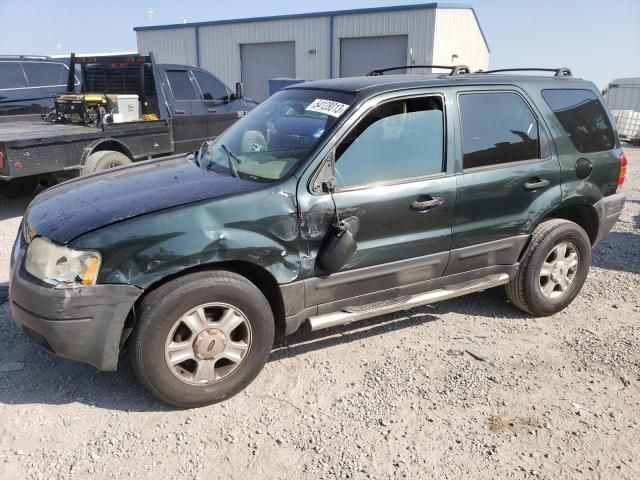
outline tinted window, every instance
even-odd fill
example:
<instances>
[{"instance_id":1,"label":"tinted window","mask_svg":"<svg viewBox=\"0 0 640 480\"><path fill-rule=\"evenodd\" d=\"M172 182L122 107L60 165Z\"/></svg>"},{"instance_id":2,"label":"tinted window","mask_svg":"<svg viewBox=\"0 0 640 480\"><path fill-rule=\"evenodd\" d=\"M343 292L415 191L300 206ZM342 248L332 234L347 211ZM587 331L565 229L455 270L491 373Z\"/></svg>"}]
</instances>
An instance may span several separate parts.
<instances>
[{"instance_id":1,"label":"tinted window","mask_svg":"<svg viewBox=\"0 0 640 480\"><path fill-rule=\"evenodd\" d=\"M0 62L0 89L5 89L26 87L27 86L25 77L19 62Z\"/></svg>"},{"instance_id":2,"label":"tinted window","mask_svg":"<svg viewBox=\"0 0 640 480\"><path fill-rule=\"evenodd\" d=\"M167 71L167 77L175 100L193 100L197 98L194 88L187 71Z\"/></svg>"},{"instance_id":3,"label":"tinted window","mask_svg":"<svg viewBox=\"0 0 640 480\"><path fill-rule=\"evenodd\" d=\"M352 130L338 147L336 154L336 184L338 188L423 176L441 172L443 168L443 157L444 119L441 99L435 97L403 100L383 104L372 111Z\"/></svg>"},{"instance_id":4,"label":"tinted window","mask_svg":"<svg viewBox=\"0 0 640 480\"><path fill-rule=\"evenodd\" d=\"M24 62L23 65L24 70L28 79L29 85L37 87L42 86L66 85L67 82L68 70L63 64L57 63L35 62Z\"/></svg>"},{"instance_id":5,"label":"tinted window","mask_svg":"<svg viewBox=\"0 0 640 480\"><path fill-rule=\"evenodd\" d=\"M536 119L522 98L516 93L498 93L466 94L460 95L459 99L462 121L463 164L465 169L539 158L538 124Z\"/></svg>"},{"instance_id":6,"label":"tinted window","mask_svg":"<svg viewBox=\"0 0 640 480\"><path fill-rule=\"evenodd\" d=\"M199 85L204 100L228 100L229 93L226 87L212 76L206 73L199 71L192 71Z\"/></svg>"},{"instance_id":7,"label":"tinted window","mask_svg":"<svg viewBox=\"0 0 640 480\"><path fill-rule=\"evenodd\" d=\"M615 135L603 106L592 91L586 90L552 89L554 90L544 90L542 94L545 100L563 127L576 149L582 153L586 153L609 150L615 147Z\"/></svg>"}]
</instances>

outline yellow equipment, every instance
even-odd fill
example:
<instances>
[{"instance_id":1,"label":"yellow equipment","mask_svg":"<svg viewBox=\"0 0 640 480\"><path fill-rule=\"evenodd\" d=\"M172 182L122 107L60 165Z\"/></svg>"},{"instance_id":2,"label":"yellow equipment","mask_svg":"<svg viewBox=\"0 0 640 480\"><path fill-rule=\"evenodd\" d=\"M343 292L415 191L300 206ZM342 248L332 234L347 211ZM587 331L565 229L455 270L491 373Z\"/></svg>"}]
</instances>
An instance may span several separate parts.
<instances>
[{"instance_id":1,"label":"yellow equipment","mask_svg":"<svg viewBox=\"0 0 640 480\"><path fill-rule=\"evenodd\" d=\"M111 110L111 103L109 99L106 95L93 93L65 93L56 95L55 99L56 117L58 121L79 121L83 123L98 123L102 117Z\"/></svg>"}]
</instances>

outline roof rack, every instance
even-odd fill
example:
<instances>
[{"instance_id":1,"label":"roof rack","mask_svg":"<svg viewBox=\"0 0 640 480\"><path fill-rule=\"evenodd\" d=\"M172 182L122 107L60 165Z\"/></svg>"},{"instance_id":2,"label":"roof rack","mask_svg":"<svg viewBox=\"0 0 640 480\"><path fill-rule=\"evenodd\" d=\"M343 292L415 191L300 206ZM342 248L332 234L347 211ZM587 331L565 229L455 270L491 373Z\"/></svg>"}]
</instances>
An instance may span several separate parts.
<instances>
[{"instance_id":1,"label":"roof rack","mask_svg":"<svg viewBox=\"0 0 640 480\"><path fill-rule=\"evenodd\" d=\"M568 68L563 67L557 68L537 68L517 68L499 69L484 71L478 71L473 73L489 74L494 73L512 72L527 71L535 71L550 72L554 72L554 76L559 77L573 77L571 70Z\"/></svg>"},{"instance_id":2,"label":"roof rack","mask_svg":"<svg viewBox=\"0 0 640 480\"><path fill-rule=\"evenodd\" d=\"M405 66L400 66L385 68L380 68L374 69L368 72L366 76L378 76L382 75L386 72L390 71L411 69L426 68L434 68L449 69L450 71L449 76L453 76L466 74L470 74L471 72L470 68L465 65L445 66L439 65L407 65Z\"/></svg>"}]
</instances>

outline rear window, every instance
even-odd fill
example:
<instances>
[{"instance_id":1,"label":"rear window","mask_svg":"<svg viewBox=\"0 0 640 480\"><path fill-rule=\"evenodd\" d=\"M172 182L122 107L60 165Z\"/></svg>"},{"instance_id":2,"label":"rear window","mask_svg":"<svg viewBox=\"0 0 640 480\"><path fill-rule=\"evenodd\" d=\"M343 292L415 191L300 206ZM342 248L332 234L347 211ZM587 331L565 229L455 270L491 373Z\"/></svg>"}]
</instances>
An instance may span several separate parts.
<instances>
[{"instance_id":1,"label":"rear window","mask_svg":"<svg viewBox=\"0 0 640 480\"><path fill-rule=\"evenodd\" d=\"M197 98L194 88L187 71L167 71L166 74L175 100L194 100Z\"/></svg>"},{"instance_id":2,"label":"rear window","mask_svg":"<svg viewBox=\"0 0 640 480\"><path fill-rule=\"evenodd\" d=\"M21 66L18 62L0 62L0 89L7 89L27 87L26 79Z\"/></svg>"},{"instance_id":3,"label":"rear window","mask_svg":"<svg viewBox=\"0 0 640 480\"><path fill-rule=\"evenodd\" d=\"M589 153L613 149L615 145L615 135L605 110L603 106L594 93L590 90L568 89L550 89L542 91L543 97L566 132L575 148L582 153Z\"/></svg>"},{"instance_id":4,"label":"rear window","mask_svg":"<svg viewBox=\"0 0 640 480\"><path fill-rule=\"evenodd\" d=\"M38 62L24 62L23 67L30 86L35 87L67 85L68 70L66 66L60 63Z\"/></svg>"}]
</instances>

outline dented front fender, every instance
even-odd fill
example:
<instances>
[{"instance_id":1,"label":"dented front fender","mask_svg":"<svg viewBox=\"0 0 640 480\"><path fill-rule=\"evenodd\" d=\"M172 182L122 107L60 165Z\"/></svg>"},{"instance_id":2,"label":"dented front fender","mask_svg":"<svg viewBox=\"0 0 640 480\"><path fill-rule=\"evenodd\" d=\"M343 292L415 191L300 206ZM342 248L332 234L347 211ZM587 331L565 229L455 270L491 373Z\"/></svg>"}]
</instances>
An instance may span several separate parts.
<instances>
[{"instance_id":1,"label":"dented front fender","mask_svg":"<svg viewBox=\"0 0 640 480\"><path fill-rule=\"evenodd\" d=\"M72 242L73 248L98 250L103 256L98 282L102 283L129 284L144 288L161 279L194 267L230 261L250 262L265 269L281 284L296 280L301 273L300 242L295 191L296 179L292 177L289 181L250 192L173 207L112 224L81 236Z\"/></svg>"}]
</instances>

